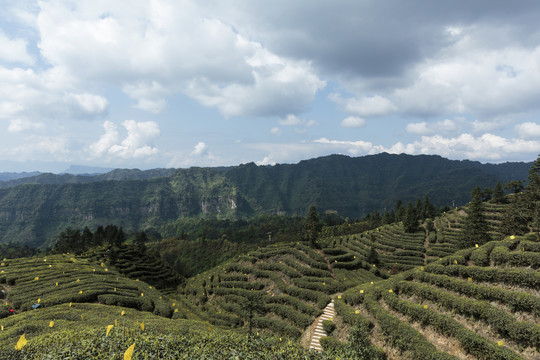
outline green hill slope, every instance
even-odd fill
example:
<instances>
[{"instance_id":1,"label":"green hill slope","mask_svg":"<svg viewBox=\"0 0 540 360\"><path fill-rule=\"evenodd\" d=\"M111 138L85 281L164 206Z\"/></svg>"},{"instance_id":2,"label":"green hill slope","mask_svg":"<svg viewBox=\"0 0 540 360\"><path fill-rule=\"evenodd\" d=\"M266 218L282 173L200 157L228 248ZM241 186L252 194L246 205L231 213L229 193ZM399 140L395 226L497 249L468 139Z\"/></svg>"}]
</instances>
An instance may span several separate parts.
<instances>
[{"instance_id":1,"label":"green hill slope","mask_svg":"<svg viewBox=\"0 0 540 360\"><path fill-rule=\"evenodd\" d=\"M427 195L434 205L463 204L468 200L471 189L476 186L492 188L498 180L525 179L530 164L516 163L494 165L465 161L452 161L436 156L418 156L380 154L355 158L337 155L308 160L292 165L258 166L250 164L224 168L200 168L180 169L171 174L166 168L153 171L119 170L96 176L78 176L45 174L32 178L19 179L19 186L0 189L0 242L17 242L35 246L51 245L57 234L68 226L79 228L86 226L93 229L100 225L113 223L123 227L127 232L145 230L159 233L165 237L178 235L178 220L193 218L244 219L263 214L304 215L309 205L316 205L319 211L333 210L346 217L360 218L376 209L393 208L398 198L406 202Z\"/></svg>"}]
</instances>

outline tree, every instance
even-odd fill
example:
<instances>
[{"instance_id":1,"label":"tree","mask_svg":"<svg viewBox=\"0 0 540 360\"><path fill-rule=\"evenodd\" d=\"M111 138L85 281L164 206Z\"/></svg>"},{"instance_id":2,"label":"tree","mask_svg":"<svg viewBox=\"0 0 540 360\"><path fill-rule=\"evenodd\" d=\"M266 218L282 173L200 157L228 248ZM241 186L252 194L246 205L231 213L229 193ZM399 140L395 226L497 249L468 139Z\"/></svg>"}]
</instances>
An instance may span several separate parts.
<instances>
[{"instance_id":1,"label":"tree","mask_svg":"<svg viewBox=\"0 0 540 360\"><path fill-rule=\"evenodd\" d=\"M489 188L485 188L481 193L482 197L482 201L487 201L491 200L493 192L493 190Z\"/></svg>"},{"instance_id":2,"label":"tree","mask_svg":"<svg viewBox=\"0 0 540 360\"><path fill-rule=\"evenodd\" d=\"M366 258L366 261L370 264L378 265L379 263L378 254L374 248L373 246L372 246L369 251Z\"/></svg>"},{"instance_id":3,"label":"tree","mask_svg":"<svg viewBox=\"0 0 540 360\"><path fill-rule=\"evenodd\" d=\"M265 310L263 298L259 291L251 291L246 293L242 305L242 309L245 317L248 321L249 329L249 337L252 333L252 328L253 318L256 313L262 314Z\"/></svg>"},{"instance_id":4,"label":"tree","mask_svg":"<svg viewBox=\"0 0 540 360\"><path fill-rule=\"evenodd\" d=\"M145 231L143 231L139 233L138 232L135 238L134 242L138 249L139 253L143 254L144 253L146 252L146 248L145 244L148 240Z\"/></svg>"},{"instance_id":5,"label":"tree","mask_svg":"<svg viewBox=\"0 0 540 360\"><path fill-rule=\"evenodd\" d=\"M396 208L395 219L397 222L402 221L404 220L405 210L405 209L401 200L398 200L396 204Z\"/></svg>"},{"instance_id":6,"label":"tree","mask_svg":"<svg viewBox=\"0 0 540 360\"><path fill-rule=\"evenodd\" d=\"M536 233L538 241L540 238L540 154L535 162L534 162L529 171L528 182L527 186L525 190L526 210L528 216L531 220L532 229Z\"/></svg>"},{"instance_id":7,"label":"tree","mask_svg":"<svg viewBox=\"0 0 540 360\"><path fill-rule=\"evenodd\" d=\"M523 182L524 184L524 180L512 180L514 181L509 181L505 186L505 188L514 192L514 194L517 194L523 191L524 187Z\"/></svg>"},{"instance_id":8,"label":"tree","mask_svg":"<svg viewBox=\"0 0 540 360\"><path fill-rule=\"evenodd\" d=\"M495 203L499 204L503 204L507 202L506 199L504 190L502 185L500 181L498 181L493 191L493 199Z\"/></svg>"},{"instance_id":9,"label":"tree","mask_svg":"<svg viewBox=\"0 0 540 360\"><path fill-rule=\"evenodd\" d=\"M309 241L312 247L316 247L316 243L319 234L322 229L322 225L319 219L316 207L312 205L309 210L307 218L305 219L304 228L304 236L307 241Z\"/></svg>"},{"instance_id":10,"label":"tree","mask_svg":"<svg viewBox=\"0 0 540 360\"><path fill-rule=\"evenodd\" d=\"M79 229L73 229L68 227L60 233L58 238L53 249L53 252L57 253L74 252L80 254L86 249L81 242L81 234Z\"/></svg>"},{"instance_id":11,"label":"tree","mask_svg":"<svg viewBox=\"0 0 540 360\"><path fill-rule=\"evenodd\" d=\"M82 232L81 237L81 241L82 245L86 248L93 246L93 235L89 228L85 226L85 227Z\"/></svg>"},{"instance_id":12,"label":"tree","mask_svg":"<svg viewBox=\"0 0 540 360\"><path fill-rule=\"evenodd\" d=\"M484 206L482 200L482 192L478 186L471 191L471 201L468 210L468 215L465 220L465 224L459 239L459 247L463 249L466 248L473 247L477 244L481 245L491 240L489 233L489 226L484 216Z\"/></svg>"},{"instance_id":13,"label":"tree","mask_svg":"<svg viewBox=\"0 0 540 360\"><path fill-rule=\"evenodd\" d=\"M411 202L409 201L405 210L405 213L403 221L404 231L408 233L412 233L416 231L418 227L418 223L417 216L416 212L412 206Z\"/></svg>"},{"instance_id":14,"label":"tree","mask_svg":"<svg viewBox=\"0 0 540 360\"><path fill-rule=\"evenodd\" d=\"M434 206L430 201L429 197L426 195L424 199L423 204L422 215L424 219L433 218L434 218L436 214L436 210Z\"/></svg>"}]
</instances>

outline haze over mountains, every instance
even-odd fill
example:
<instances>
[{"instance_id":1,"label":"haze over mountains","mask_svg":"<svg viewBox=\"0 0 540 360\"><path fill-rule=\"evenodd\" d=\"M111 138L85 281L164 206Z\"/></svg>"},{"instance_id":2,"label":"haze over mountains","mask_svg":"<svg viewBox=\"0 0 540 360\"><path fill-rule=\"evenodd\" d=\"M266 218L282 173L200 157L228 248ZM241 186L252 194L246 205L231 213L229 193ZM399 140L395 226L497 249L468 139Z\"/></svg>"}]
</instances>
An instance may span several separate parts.
<instances>
[{"instance_id":1,"label":"haze over mountains","mask_svg":"<svg viewBox=\"0 0 540 360\"><path fill-rule=\"evenodd\" d=\"M258 166L253 163L221 168L157 169L143 171L135 169L118 169L98 175L45 174L16 178L0 182L0 242L14 241L36 246L48 244L67 226L94 228L101 224L115 223L128 231L151 229L165 236L176 235L173 223L179 218L213 217L223 219L249 218L261 214L304 215L312 203L321 212L332 210L345 217L360 218L373 211L393 208L397 200L412 201L419 197L429 196L435 206L466 204L469 200L469 192L476 186L493 188L497 181L525 180L531 163L482 164L478 162L449 160L438 156L393 155L384 153L356 158L340 155L334 155L302 161L297 164L283 164L271 166Z\"/></svg>"}]
</instances>

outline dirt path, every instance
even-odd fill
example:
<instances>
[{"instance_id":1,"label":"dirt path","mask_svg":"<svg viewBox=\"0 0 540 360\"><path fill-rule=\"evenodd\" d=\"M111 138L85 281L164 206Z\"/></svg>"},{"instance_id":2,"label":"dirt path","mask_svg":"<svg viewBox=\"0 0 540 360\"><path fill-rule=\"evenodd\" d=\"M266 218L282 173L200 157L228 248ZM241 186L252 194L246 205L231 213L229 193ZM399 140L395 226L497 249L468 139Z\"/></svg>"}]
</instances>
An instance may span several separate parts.
<instances>
[{"instance_id":1,"label":"dirt path","mask_svg":"<svg viewBox=\"0 0 540 360\"><path fill-rule=\"evenodd\" d=\"M331 274L331 277L335 280L337 280L336 276L335 276L333 268L331 265L331 264L324 253L322 251L318 250L315 251L320 254L323 258L326 263Z\"/></svg>"}]
</instances>

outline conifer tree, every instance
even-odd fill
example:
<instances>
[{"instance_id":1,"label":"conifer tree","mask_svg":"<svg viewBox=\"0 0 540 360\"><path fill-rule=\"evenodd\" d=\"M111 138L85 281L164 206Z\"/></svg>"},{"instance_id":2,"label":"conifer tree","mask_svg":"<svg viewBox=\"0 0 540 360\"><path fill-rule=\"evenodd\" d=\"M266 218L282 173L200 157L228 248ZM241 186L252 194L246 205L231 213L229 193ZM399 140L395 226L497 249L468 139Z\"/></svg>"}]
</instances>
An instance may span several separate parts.
<instances>
[{"instance_id":1,"label":"conifer tree","mask_svg":"<svg viewBox=\"0 0 540 360\"><path fill-rule=\"evenodd\" d=\"M493 198L494 202L498 204L502 204L506 203L506 199L503 187L500 181L498 181L493 191Z\"/></svg>"},{"instance_id":2,"label":"conifer tree","mask_svg":"<svg viewBox=\"0 0 540 360\"><path fill-rule=\"evenodd\" d=\"M372 246L369 251L366 258L366 261L370 264L378 265L379 263L378 254L374 248L373 246Z\"/></svg>"},{"instance_id":3,"label":"conifer tree","mask_svg":"<svg viewBox=\"0 0 540 360\"><path fill-rule=\"evenodd\" d=\"M540 238L540 154L535 162L534 162L529 171L528 182L525 192L526 210L528 216L531 220L532 229L536 233L538 241Z\"/></svg>"},{"instance_id":4,"label":"conifer tree","mask_svg":"<svg viewBox=\"0 0 540 360\"><path fill-rule=\"evenodd\" d=\"M320 232L322 228L322 224L321 223L315 206L312 205L309 210L308 215L305 221L304 226L304 235L305 239L309 241L312 247L315 247Z\"/></svg>"},{"instance_id":5,"label":"conifer tree","mask_svg":"<svg viewBox=\"0 0 540 360\"><path fill-rule=\"evenodd\" d=\"M489 233L489 227L484 215L484 206L482 202L482 192L478 186L471 191L471 201L469 205L468 214L467 218L465 220L465 224L459 239L459 248L465 248L473 247L477 244L481 245L491 240Z\"/></svg>"},{"instance_id":6,"label":"conifer tree","mask_svg":"<svg viewBox=\"0 0 540 360\"><path fill-rule=\"evenodd\" d=\"M416 212L414 208L413 207L411 202L408 202L405 212L403 221L404 231L408 233L412 233L416 231L418 227L418 221Z\"/></svg>"}]
</instances>

